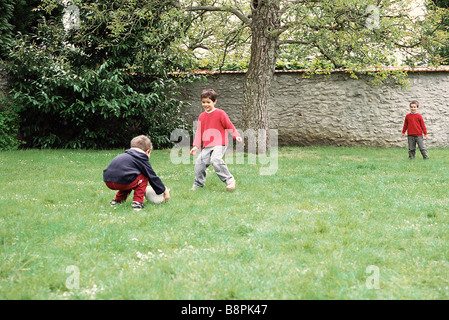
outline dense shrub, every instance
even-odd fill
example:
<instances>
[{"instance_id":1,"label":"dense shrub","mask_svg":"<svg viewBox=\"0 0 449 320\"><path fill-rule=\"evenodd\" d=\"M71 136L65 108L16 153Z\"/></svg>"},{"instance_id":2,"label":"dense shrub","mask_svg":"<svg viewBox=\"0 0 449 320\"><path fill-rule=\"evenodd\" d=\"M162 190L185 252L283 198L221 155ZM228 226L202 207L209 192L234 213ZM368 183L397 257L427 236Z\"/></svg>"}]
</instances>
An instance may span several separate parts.
<instances>
[{"instance_id":1,"label":"dense shrub","mask_svg":"<svg viewBox=\"0 0 449 320\"><path fill-rule=\"evenodd\" d=\"M12 34L13 26L10 21L13 15L14 7L13 0L0 0L0 59L5 56L5 52L6 52L12 38Z\"/></svg>"},{"instance_id":2,"label":"dense shrub","mask_svg":"<svg viewBox=\"0 0 449 320\"><path fill-rule=\"evenodd\" d=\"M169 2L155 0L129 4L133 7L117 7L115 11L107 10L108 6L100 6L100 2L113 6L115 1L105 0L92 3L86 2L80 11L83 24L75 30L65 30L60 21L43 21L35 35L20 35L16 39L4 66L12 79L10 96L14 109L21 115L21 133L28 147L45 148L110 148L127 146L134 135L148 134L156 148L170 147L170 134L174 129L187 127L183 119L183 103L177 99L180 78L175 79L168 76L168 72L179 68L180 61L170 49L170 43L178 32L162 16L168 9ZM127 23L134 18L134 23Z\"/></svg>"},{"instance_id":3,"label":"dense shrub","mask_svg":"<svg viewBox=\"0 0 449 320\"><path fill-rule=\"evenodd\" d=\"M9 109L5 109L1 108L0 111L0 151L17 149L22 143L22 141L18 139L19 119L19 115L15 112Z\"/></svg>"},{"instance_id":4,"label":"dense shrub","mask_svg":"<svg viewBox=\"0 0 449 320\"><path fill-rule=\"evenodd\" d=\"M144 76L126 74L118 69L110 68L107 60L96 69L80 68L76 71L65 57L56 59L46 52L21 40L10 57L9 63L11 67L9 71L11 77L17 79L12 84L11 97L22 118L21 132L29 147L48 148L106 148L126 145L133 136L144 133L149 135L157 148L170 145L169 137L172 130L185 126L182 115L182 103L167 94L177 92L177 83L168 77L151 78Z\"/></svg>"},{"instance_id":5,"label":"dense shrub","mask_svg":"<svg viewBox=\"0 0 449 320\"><path fill-rule=\"evenodd\" d=\"M449 46L446 41L446 45L441 47L438 53L444 59L442 63L444 65L449 65ZM443 8L449 8L449 0L434 0L434 4L438 7ZM441 24L440 26L439 26L442 31L449 32L449 19L445 19Z\"/></svg>"}]
</instances>

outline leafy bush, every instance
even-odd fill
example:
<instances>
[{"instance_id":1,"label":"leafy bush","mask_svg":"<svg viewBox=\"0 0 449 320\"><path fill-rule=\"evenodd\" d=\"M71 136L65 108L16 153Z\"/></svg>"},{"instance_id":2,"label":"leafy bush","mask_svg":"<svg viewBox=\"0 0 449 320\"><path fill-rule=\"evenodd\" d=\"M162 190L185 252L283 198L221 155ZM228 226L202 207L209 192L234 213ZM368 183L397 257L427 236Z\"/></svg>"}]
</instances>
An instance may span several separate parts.
<instances>
[{"instance_id":1,"label":"leafy bush","mask_svg":"<svg viewBox=\"0 0 449 320\"><path fill-rule=\"evenodd\" d=\"M12 110L2 107L0 110L0 151L17 149L22 143L22 141L18 139L19 119L19 115ZM2 99L2 104L3 106L7 105L6 99Z\"/></svg>"},{"instance_id":2,"label":"leafy bush","mask_svg":"<svg viewBox=\"0 0 449 320\"><path fill-rule=\"evenodd\" d=\"M444 65L449 65L449 46L446 41L445 41L439 50L438 53L442 58L444 60L440 63ZM440 8L449 8L449 0L434 0L434 5ZM449 19L445 19L439 27L442 31L449 32Z\"/></svg>"},{"instance_id":3,"label":"leafy bush","mask_svg":"<svg viewBox=\"0 0 449 320\"><path fill-rule=\"evenodd\" d=\"M150 79L142 76L126 74L117 69L109 68L107 60L96 69L81 68L77 72L64 57L56 60L41 50L24 42L19 42L15 52L10 57L10 75L17 79L11 91L11 97L22 118L22 133L29 146L41 148L106 148L127 145L133 136L144 133L149 135L156 147L165 147L170 144L169 137L172 130L185 126L181 112L182 103L174 98L168 97L166 92L177 92L177 83L169 78Z\"/></svg>"},{"instance_id":4,"label":"leafy bush","mask_svg":"<svg viewBox=\"0 0 449 320\"><path fill-rule=\"evenodd\" d=\"M12 32L13 26L10 21L10 20L13 15L14 5L12 0L0 0L0 59L4 56L6 49L10 42L12 37Z\"/></svg>"},{"instance_id":5,"label":"leafy bush","mask_svg":"<svg viewBox=\"0 0 449 320\"><path fill-rule=\"evenodd\" d=\"M21 134L29 147L44 148L110 148L128 146L131 137L141 134L148 134L156 148L170 147L170 134L174 129L187 127L182 114L183 103L177 99L179 80L169 77L167 72L177 68L180 60L169 50L172 39L177 32L160 21L166 6L155 0L142 3L133 3L131 8L118 7L113 13L97 3L86 3L81 9L83 24L78 30L65 30L60 22L43 21L35 36L20 36L15 39L13 47L4 66L12 79L10 95L14 109L21 115ZM138 15L138 10L152 11L154 15ZM114 1L102 0L103 4L109 3L114 6ZM121 12L124 21L116 21ZM127 24L130 18L140 21Z\"/></svg>"}]
</instances>

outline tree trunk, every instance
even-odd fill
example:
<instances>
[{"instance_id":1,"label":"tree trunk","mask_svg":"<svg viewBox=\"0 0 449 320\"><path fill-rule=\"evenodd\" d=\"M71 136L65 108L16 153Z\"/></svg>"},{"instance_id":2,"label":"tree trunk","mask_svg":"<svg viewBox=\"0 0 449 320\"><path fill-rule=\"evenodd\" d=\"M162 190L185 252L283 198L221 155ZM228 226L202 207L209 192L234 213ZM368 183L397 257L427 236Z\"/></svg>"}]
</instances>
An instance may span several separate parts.
<instances>
[{"instance_id":1,"label":"tree trunk","mask_svg":"<svg viewBox=\"0 0 449 320\"><path fill-rule=\"evenodd\" d=\"M268 107L271 103L271 85L275 70L279 44L279 38L275 31L279 29L280 25L279 0L252 0L252 18L251 29L252 33L251 54L250 61L244 84L243 95L244 93L244 100L242 108L243 130L253 129L256 132L266 132L266 138L258 139L257 151L263 153L270 148L269 129L269 118Z\"/></svg>"}]
</instances>

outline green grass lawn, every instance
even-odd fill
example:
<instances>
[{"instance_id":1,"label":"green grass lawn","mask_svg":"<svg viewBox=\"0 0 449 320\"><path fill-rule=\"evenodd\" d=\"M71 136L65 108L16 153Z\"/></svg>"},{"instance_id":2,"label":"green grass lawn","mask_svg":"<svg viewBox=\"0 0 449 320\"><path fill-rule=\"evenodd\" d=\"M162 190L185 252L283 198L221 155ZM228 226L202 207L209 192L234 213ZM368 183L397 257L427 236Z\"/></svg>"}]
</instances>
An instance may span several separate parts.
<instances>
[{"instance_id":1,"label":"green grass lawn","mask_svg":"<svg viewBox=\"0 0 449 320\"><path fill-rule=\"evenodd\" d=\"M258 175L262 164L228 164L237 181L237 189L229 193L211 170L204 190L189 191L194 179L193 164L171 164L169 150L154 150L150 160L154 169L171 190L171 201L161 205L147 204L145 209L137 212L130 207L131 199L114 209L108 205L116 193L107 188L102 181L102 171L120 151L23 150L0 153L0 299L319 299L449 299L448 190L449 149L429 149L430 160L423 162L418 150L416 160L409 161L407 149L313 147L283 147L279 149L278 169L274 175Z\"/></svg>"}]
</instances>

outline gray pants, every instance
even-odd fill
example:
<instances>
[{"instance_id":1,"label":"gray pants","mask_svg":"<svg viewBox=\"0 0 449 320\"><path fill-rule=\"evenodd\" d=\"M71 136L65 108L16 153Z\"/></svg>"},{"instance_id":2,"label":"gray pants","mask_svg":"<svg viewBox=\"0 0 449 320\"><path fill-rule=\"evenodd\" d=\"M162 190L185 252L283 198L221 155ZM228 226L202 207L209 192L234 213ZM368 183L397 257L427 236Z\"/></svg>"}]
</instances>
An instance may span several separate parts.
<instances>
[{"instance_id":1,"label":"gray pants","mask_svg":"<svg viewBox=\"0 0 449 320\"><path fill-rule=\"evenodd\" d=\"M414 159L415 157L416 144L417 144L424 159L428 159L428 154L426 149L424 145L423 136L414 136L408 135L409 159Z\"/></svg>"},{"instance_id":2,"label":"gray pants","mask_svg":"<svg viewBox=\"0 0 449 320\"><path fill-rule=\"evenodd\" d=\"M206 170L211 163L216 173L222 182L229 184L234 178L229 171L227 166L223 160L223 157L228 146L215 146L213 147L209 147L203 148L201 152L196 161L195 168L195 176L194 185L199 187L203 187L205 183L206 179Z\"/></svg>"}]
</instances>

